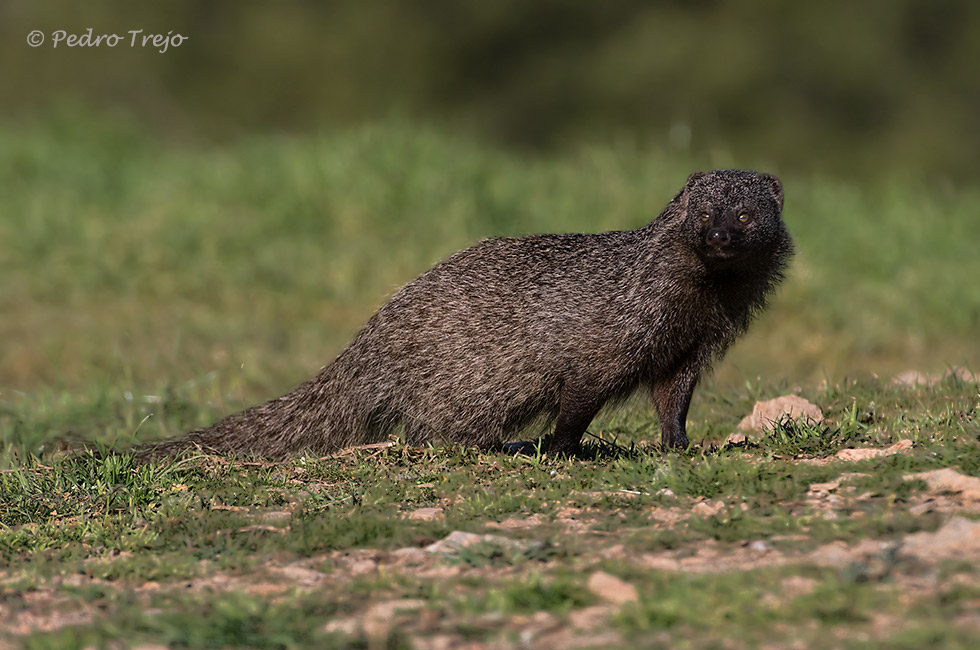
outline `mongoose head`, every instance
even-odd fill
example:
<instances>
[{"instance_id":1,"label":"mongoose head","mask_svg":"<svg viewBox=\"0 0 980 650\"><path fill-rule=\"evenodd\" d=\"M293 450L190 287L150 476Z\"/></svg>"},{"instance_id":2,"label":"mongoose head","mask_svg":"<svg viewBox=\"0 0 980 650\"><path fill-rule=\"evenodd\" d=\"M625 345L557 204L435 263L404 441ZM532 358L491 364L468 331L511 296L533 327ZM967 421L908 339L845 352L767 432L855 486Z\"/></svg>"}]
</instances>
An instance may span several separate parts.
<instances>
[{"instance_id":1,"label":"mongoose head","mask_svg":"<svg viewBox=\"0 0 980 650\"><path fill-rule=\"evenodd\" d=\"M783 206L783 189L780 181L775 175L739 170L723 170L708 172L696 172L690 175L681 196L685 212L684 221L690 244L709 269L729 269L749 262L762 256L768 256L789 246L789 238L780 216Z\"/></svg>"}]
</instances>

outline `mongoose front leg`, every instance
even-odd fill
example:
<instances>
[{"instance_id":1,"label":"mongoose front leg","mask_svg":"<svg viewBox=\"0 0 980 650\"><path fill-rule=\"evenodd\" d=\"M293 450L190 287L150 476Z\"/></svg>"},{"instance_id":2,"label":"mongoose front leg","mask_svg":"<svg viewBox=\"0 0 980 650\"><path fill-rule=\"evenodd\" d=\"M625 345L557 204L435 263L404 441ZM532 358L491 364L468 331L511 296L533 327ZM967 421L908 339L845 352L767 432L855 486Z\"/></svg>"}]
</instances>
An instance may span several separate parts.
<instances>
[{"instance_id":1,"label":"mongoose front leg","mask_svg":"<svg viewBox=\"0 0 980 650\"><path fill-rule=\"evenodd\" d=\"M551 442L549 446L549 454L575 455L579 452L581 439L591 422L602 406L602 401L589 394L589 391L566 386L562 393L560 408Z\"/></svg>"},{"instance_id":2,"label":"mongoose front leg","mask_svg":"<svg viewBox=\"0 0 980 650\"><path fill-rule=\"evenodd\" d=\"M699 378L699 369L697 364L687 363L667 377L653 383L652 388L653 397L660 421L662 432L662 443L665 447L684 448L689 444L686 434L686 420L693 392Z\"/></svg>"}]
</instances>

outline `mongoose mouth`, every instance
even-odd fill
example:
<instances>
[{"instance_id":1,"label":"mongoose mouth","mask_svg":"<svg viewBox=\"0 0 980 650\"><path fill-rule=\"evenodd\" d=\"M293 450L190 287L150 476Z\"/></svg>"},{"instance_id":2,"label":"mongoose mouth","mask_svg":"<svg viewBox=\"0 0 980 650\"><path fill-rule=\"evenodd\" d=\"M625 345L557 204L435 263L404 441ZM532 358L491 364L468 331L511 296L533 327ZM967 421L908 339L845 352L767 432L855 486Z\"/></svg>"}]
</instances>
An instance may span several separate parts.
<instances>
[{"instance_id":1,"label":"mongoose mouth","mask_svg":"<svg viewBox=\"0 0 980 650\"><path fill-rule=\"evenodd\" d=\"M725 260L734 258L738 255L730 248L726 245L709 245L705 247L705 253L708 258Z\"/></svg>"},{"instance_id":2,"label":"mongoose mouth","mask_svg":"<svg viewBox=\"0 0 980 650\"><path fill-rule=\"evenodd\" d=\"M702 248L702 253L704 261L712 267L717 269L730 267L739 264L745 256L744 252L728 246L713 246L709 245Z\"/></svg>"}]
</instances>

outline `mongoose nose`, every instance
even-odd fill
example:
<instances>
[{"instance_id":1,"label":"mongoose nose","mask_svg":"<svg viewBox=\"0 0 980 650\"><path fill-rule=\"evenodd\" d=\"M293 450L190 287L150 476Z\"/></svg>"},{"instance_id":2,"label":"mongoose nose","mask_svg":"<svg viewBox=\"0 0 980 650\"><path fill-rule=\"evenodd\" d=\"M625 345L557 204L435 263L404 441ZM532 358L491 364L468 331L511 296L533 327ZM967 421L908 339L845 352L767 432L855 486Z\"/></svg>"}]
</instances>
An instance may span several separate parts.
<instances>
[{"instance_id":1,"label":"mongoose nose","mask_svg":"<svg viewBox=\"0 0 980 650\"><path fill-rule=\"evenodd\" d=\"M714 246L721 247L725 246L729 243L730 239L728 231L724 229L719 229L710 229L707 234L707 243Z\"/></svg>"}]
</instances>

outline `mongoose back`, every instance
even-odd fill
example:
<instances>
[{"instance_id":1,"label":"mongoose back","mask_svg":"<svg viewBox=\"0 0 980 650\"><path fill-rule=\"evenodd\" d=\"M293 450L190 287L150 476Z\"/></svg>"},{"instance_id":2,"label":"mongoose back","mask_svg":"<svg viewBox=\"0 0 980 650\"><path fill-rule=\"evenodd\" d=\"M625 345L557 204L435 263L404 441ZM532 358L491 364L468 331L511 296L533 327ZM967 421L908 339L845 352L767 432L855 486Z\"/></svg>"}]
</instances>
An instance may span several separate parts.
<instances>
[{"instance_id":1,"label":"mongoose back","mask_svg":"<svg viewBox=\"0 0 980 650\"><path fill-rule=\"evenodd\" d=\"M155 457L198 446L212 453L280 458L303 452L317 454L383 439L401 425L407 442L413 445L441 439L486 448L499 448L533 422L555 422L549 452L575 453L589 424L603 406L644 387L650 391L659 416L664 446L687 447L686 418L692 394L702 372L724 353L764 305L792 255L792 243L781 217L784 189L776 176L746 171L695 172L657 218L639 229L595 234L563 234L491 239L452 255L401 289L378 311L333 362L286 395L229 416L178 439L143 447L137 455Z\"/></svg>"}]
</instances>

